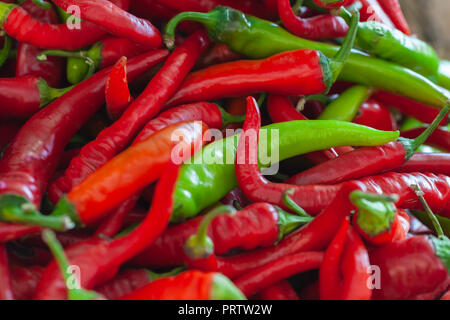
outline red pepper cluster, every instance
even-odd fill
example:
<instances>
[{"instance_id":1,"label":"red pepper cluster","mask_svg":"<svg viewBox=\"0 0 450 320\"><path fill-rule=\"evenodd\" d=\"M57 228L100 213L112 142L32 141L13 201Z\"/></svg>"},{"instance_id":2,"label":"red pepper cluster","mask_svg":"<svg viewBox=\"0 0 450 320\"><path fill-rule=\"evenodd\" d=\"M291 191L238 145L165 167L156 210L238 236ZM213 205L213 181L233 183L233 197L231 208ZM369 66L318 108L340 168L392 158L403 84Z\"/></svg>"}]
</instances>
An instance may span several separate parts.
<instances>
[{"instance_id":1,"label":"red pepper cluster","mask_svg":"<svg viewBox=\"0 0 450 320\"><path fill-rule=\"evenodd\" d=\"M374 89L359 108L353 123L385 131L401 130L403 138L377 147L336 146L281 162L279 175L268 179L250 159L258 159L257 141L246 138L249 132L259 132L262 124L318 119L326 106L354 84L335 82L331 88L324 72L324 56L316 50L287 51L262 60L246 60L223 44L212 44L209 35L196 23L182 22L173 53L163 48L162 28L173 16L186 11L207 12L219 6L228 6L263 19L281 22L291 33L306 39L331 39L345 37L351 29L343 19L331 13L338 8L359 5L362 21L376 20L411 34L397 0L316 0L307 9L288 0L56 0L50 1L0 1L0 21L5 32L0 62L0 134L0 300L55 299L188 300L230 299L293 300L449 299L450 167L450 140L446 112L438 110L395 93ZM241 129L234 166L237 187L213 207L204 210L199 216L176 224L170 223L176 205L175 192L184 162L210 142L202 138L209 129L223 130ZM74 60L78 59L89 70L84 80L72 86L64 78ZM66 288L67 265L80 268L79 288ZM72 5L79 6L81 18L78 28L70 28L65 13ZM176 143L172 137L183 131L183 143ZM6 50L11 39L15 42L11 51ZM419 125L408 126L414 117ZM175 149L181 162L174 162ZM48 215L54 209L62 214ZM96 50L83 51L90 45Z\"/></svg>"}]
</instances>

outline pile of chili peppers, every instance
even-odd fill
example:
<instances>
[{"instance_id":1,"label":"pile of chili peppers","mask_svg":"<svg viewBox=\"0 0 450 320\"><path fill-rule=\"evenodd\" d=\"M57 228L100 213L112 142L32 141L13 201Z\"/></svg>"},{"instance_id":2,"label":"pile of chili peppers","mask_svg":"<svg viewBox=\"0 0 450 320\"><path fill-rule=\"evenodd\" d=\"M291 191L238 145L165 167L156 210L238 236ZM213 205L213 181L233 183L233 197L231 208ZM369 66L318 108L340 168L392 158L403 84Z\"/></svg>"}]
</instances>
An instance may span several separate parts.
<instances>
[{"instance_id":1,"label":"pile of chili peppers","mask_svg":"<svg viewBox=\"0 0 450 320\"><path fill-rule=\"evenodd\" d=\"M24 0L0 2L0 300L245 300L449 300L450 280L450 104L450 61L441 60L432 47L412 34L397 0L205 0L201 1L143 0Z\"/></svg>"}]
</instances>

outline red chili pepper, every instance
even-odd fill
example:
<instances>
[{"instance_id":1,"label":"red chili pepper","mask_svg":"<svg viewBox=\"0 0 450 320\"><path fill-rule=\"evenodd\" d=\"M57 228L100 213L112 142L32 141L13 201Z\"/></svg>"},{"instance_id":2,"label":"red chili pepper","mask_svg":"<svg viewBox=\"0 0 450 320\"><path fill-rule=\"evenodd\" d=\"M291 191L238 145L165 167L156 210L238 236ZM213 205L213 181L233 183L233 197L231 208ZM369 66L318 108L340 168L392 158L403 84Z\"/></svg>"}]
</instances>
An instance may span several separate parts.
<instances>
[{"instance_id":1,"label":"red chili pepper","mask_svg":"<svg viewBox=\"0 0 450 320\"><path fill-rule=\"evenodd\" d=\"M108 115L113 119L118 119L129 105L133 98L130 93L126 74L126 70L127 58L124 56L115 64L108 78L106 85L105 93Z\"/></svg>"},{"instance_id":2,"label":"red chili pepper","mask_svg":"<svg viewBox=\"0 0 450 320\"><path fill-rule=\"evenodd\" d=\"M17 50L16 77L22 77L28 75L44 79L51 87L58 87L60 86L63 74L63 60L55 57L50 58L46 61L41 61L37 60L37 56L42 52L42 49L33 46L25 43L20 42L18 45ZM46 10L42 9L30 0L21 3L21 7L25 9L34 18L47 23L58 23L58 17L56 13L53 9Z\"/></svg>"},{"instance_id":3,"label":"red chili pepper","mask_svg":"<svg viewBox=\"0 0 450 320\"><path fill-rule=\"evenodd\" d=\"M358 209L353 218L353 226L368 243L378 246L394 241L405 240L410 228L410 223L408 214L402 210L398 210L393 203L397 200L395 196L382 196L367 194L360 192L353 192L350 197L353 203Z\"/></svg>"},{"instance_id":4,"label":"red chili pepper","mask_svg":"<svg viewBox=\"0 0 450 320\"><path fill-rule=\"evenodd\" d=\"M372 98L382 103L388 107L394 108L404 114L410 116L428 124L432 123L439 113L439 110L420 103L414 100L391 93L384 91L379 91L372 96ZM441 122L441 126L445 126L448 122L448 117Z\"/></svg>"},{"instance_id":5,"label":"red chili pepper","mask_svg":"<svg viewBox=\"0 0 450 320\"><path fill-rule=\"evenodd\" d=\"M243 294L230 283L232 282L220 274L214 273L204 273L197 271L187 271L177 276L162 278L152 282L146 286L120 298L120 300L217 300L244 300Z\"/></svg>"},{"instance_id":6,"label":"red chili pepper","mask_svg":"<svg viewBox=\"0 0 450 320\"><path fill-rule=\"evenodd\" d=\"M167 99L171 97L177 89L198 58L209 45L209 40L205 32L201 31L191 36L171 54L161 70L152 79L145 90L127 109L120 119L99 134L96 140L90 143L83 148L79 156L74 159L64 175L52 184L49 189L49 196L51 201L58 200L63 194L68 192L82 181L98 168L112 158L126 147L133 138L144 126L149 121L160 111Z\"/></svg>"},{"instance_id":7,"label":"red chili pepper","mask_svg":"<svg viewBox=\"0 0 450 320\"><path fill-rule=\"evenodd\" d=\"M398 0L378 0L378 2L394 24L397 29L398 29L407 35L411 35L411 31L409 26L403 14L400 4Z\"/></svg>"},{"instance_id":8,"label":"red chili pepper","mask_svg":"<svg viewBox=\"0 0 450 320\"><path fill-rule=\"evenodd\" d=\"M17 267L12 270L12 288L14 296L16 300L31 300L34 294L35 290L44 270L44 268L40 266L34 266L30 267Z\"/></svg>"},{"instance_id":9,"label":"red chili pepper","mask_svg":"<svg viewBox=\"0 0 450 320\"><path fill-rule=\"evenodd\" d=\"M100 240L92 247L71 258L71 263L78 266L83 275L81 279L82 288L91 289L95 287L99 284L113 278L121 265L153 242L161 234L168 224L173 208L173 195L179 171L179 167L169 162L167 167L159 182L155 192L155 199L149 212L143 222L133 232L112 241ZM65 285L61 286L63 279L56 264L52 263L46 270L39 284L35 297L37 299L63 299L66 295L66 290Z\"/></svg>"},{"instance_id":10,"label":"red chili pepper","mask_svg":"<svg viewBox=\"0 0 450 320\"><path fill-rule=\"evenodd\" d=\"M276 123L289 121L300 120L308 120L305 116L296 110L289 100L289 99L283 96L269 95L267 103L267 108L270 117L272 121ZM338 157L338 153L333 149L321 151L311 153L304 156L313 163L318 164Z\"/></svg>"},{"instance_id":11,"label":"red chili pepper","mask_svg":"<svg viewBox=\"0 0 450 320\"><path fill-rule=\"evenodd\" d=\"M282 281L278 283L265 289L258 293L258 298L262 300L274 300L289 301L300 300L297 294L290 284L286 281Z\"/></svg>"},{"instance_id":12,"label":"red chili pepper","mask_svg":"<svg viewBox=\"0 0 450 320\"><path fill-rule=\"evenodd\" d=\"M68 24L50 24L37 20L22 8L14 4L8 4L0 3L0 21L2 21L2 27L7 34L21 42L27 43L41 48L69 50L76 50L92 44L106 36L107 32L97 25L88 21L82 21L80 28L69 29ZM121 0L110 0L113 3L122 4Z\"/></svg>"},{"instance_id":13,"label":"red chili pepper","mask_svg":"<svg viewBox=\"0 0 450 320\"><path fill-rule=\"evenodd\" d=\"M380 103L376 101L371 99L361 105L357 115L353 121L355 123L371 127L379 130L390 131L396 131L398 128L395 120L391 112L385 106ZM439 112L435 115L437 116Z\"/></svg>"},{"instance_id":14,"label":"red chili pepper","mask_svg":"<svg viewBox=\"0 0 450 320\"><path fill-rule=\"evenodd\" d=\"M45 80L41 78L33 76L23 76L25 77L9 78L0 78L0 116L4 119L12 119L21 120L26 119L36 113L42 108L54 100L60 97L72 89L73 88L57 89L49 87Z\"/></svg>"},{"instance_id":15,"label":"red chili pepper","mask_svg":"<svg viewBox=\"0 0 450 320\"><path fill-rule=\"evenodd\" d=\"M215 65L193 73L187 77L175 95L167 102L166 107L201 101L207 101L236 96L248 95L260 92L267 92L284 95L303 95L324 93L327 89L331 79L326 79L323 68L321 64L323 60L319 52L311 50L297 50L279 54L263 60L243 60Z\"/></svg>"},{"instance_id":16,"label":"red chili pepper","mask_svg":"<svg viewBox=\"0 0 450 320\"><path fill-rule=\"evenodd\" d=\"M13 123L9 122L10 123L6 123L0 124L0 153L5 147L9 145L15 136L19 131L21 126L18 124Z\"/></svg>"},{"instance_id":17,"label":"red chili pepper","mask_svg":"<svg viewBox=\"0 0 450 320\"><path fill-rule=\"evenodd\" d=\"M396 172L409 172L407 173L416 172L430 172L436 174L442 174L450 176L450 153L417 153L405 164L392 170Z\"/></svg>"},{"instance_id":18,"label":"red chili pepper","mask_svg":"<svg viewBox=\"0 0 450 320\"><path fill-rule=\"evenodd\" d=\"M4 244L0 244L0 280L1 278L0 285L0 300L14 300L14 297L12 288L11 277L9 267L7 252L6 248Z\"/></svg>"},{"instance_id":19,"label":"red chili pepper","mask_svg":"<svg viewBox=\"0 0 450 320\"><path fill-rule=\"evenodd\" d=\"M390 19L386 14L377 1L378 0L358 0L361 4L362 6L360 10L361 17L361 21L376 21L381 22L391 27L395 27Z\"/></svg>"},{"instance_id":20,"label":"red chili pepper","mask_svg":"<svg viewBox=\"0 0 450 320\"><path fill-rule=\"evenodd\" d=\"M32 226L20 225L5 223L0 223L0 243L16 240L24 236L25 236L38 233L41 231L41 228Z\"/></svg>"},{"instance_id":21,"label":"red chili pepper","mask_svg":"<svg viewBox=\"0 0 450 320\"><path fill-rule=\"evenodd\" d=\"M107 77L110 70L105 69L75 87L64 96L42 110L23 126L0 161L0 203L0 213L4 215L6 208L31 209L23 205L31 203L39 208L42 196L46 189L47 184L58 164L59 159L63 152L66 145L72 137L80 128L104 103L104 90ZM133 80L150 68L164 59L169 53L165 50L159 50L131 59L128 65L128 78ZM26 215L31 219L33 210ZM8 203L9 200L16 203Z\"/></svg>"},{"instance_id":22,"label":"red chili pepper","mask_svg":"<svg viewBox=\"0 0 450 320\"><path fill-rule=\"evenodd\" d=\"M289 232L294 228L299 225L299 220L303 221L306 219L295 219L299 217L292 216L271 205L263 203L255 203L239 211L234 215L221 215L212 220L211 225L208 229L207 234L211 239L214 244L214 252L218 255L222 255L234 249L251 250L260 247L265 247L270 246ZM131 261L131 265L152 268L157 268L183 265L184 261L184 246L189 237L196 234L205 217L198 217L179 224L173 225L166 229L161 236L150 246L138 255Z\"/></svg>"},{"instance_id":23,"label":"red chili pepper","mask_svg":"<svg viewBox=\"0 0 450 320\"><path fill-rule=\"evenodd\" d=\"M445 151L450 152L450 131L443 127L441 127L436 129L426 141L427 144L434 146L440 149L444 149ZM400 134L406 138L414 138L423 133L427 128L418 128L405 131Z\"/></svg>"},{"instance_id":24,"label":"red chili pepper","mask_svg":"<svg viewBox=\"0 0 450 320\"><path fill-rule=\"evenodd\" d=\"M92 22L109 32L119 37L126 38L138 43L143 44L152 48L158 48L162 46L162 39L159 30L152 25L148 20L138 18L124 10L107 0L54 0L54 3L66 11L70 6L75 5L79 7L82 19Z\"/></svg>"},{"instance_id":25,"label":"red chili pepper","mask_svg":"<svg viewBox=\"0 0 450 320\"><path fill-rule=\"evenodd\" d=\"M220 129L231 123L242 122L245 118L241 116L233 116L227 113L217 105L213 103L203 102L187 105L182 105L168 110L162 113L156 118L148 122L147 124L134 141L133 144L140 142L156 132L170 125L184 121L203 121L209 128Z\"/></svg>"},{"instance_id":26,"label":"red chili pepper","mask_svg":"<svg viewBox=\"0 0 450 320\"><path fill-rule=\"evenodd\" d=\"M348 31L348 26L342 18L328 14L320 15L308 18L301 18L296 15L291 7L290 0L278 0L278 11L283 24L287 30L300 37L311 39L323 39L344 37Z\"/></svg>"},{"instance_id":27,"label":"red chili pepper","mask_svg":"<svg viewBox=\"0 0 450 320\"><path fill-rule=\"evenodd\" d=\"M395 300L408 300L420 294L431 292L448 278L448 267L444 265L443 261L448 261L449 256L439 256L438 248L433 243L428 236L415 236L404 240L396 242L392 242L384 246L376 248L370 252L370 260L372 264L378 266L381 273L380 286L373 290L373 298L376 300L384 299Z\"/></svg>"},{"instance_id":28,"label":"red chili pepper","mask_svg":"<svg viewBox=\"0 0 450 320\"><path fill-rule=\"evenodd\" d=\"M304 252L283 257L256 268L232 280L241 291L244 295L248 297L280 281L300 273L320 268L324 255L322 252Z\"/></svg>"},{"instance_id":29,"label":"red chili pepper","mask_svg":"<svg viewBox=\"0 0 450 320\"><path fill-rule=\"evenodd\" d=\"M206 271L215 271L220 272L229 277L234 278L251 270L283 257L301 252L309 251L322 250L326 248L334 236L343 220L354 209L349 199L349 194L355 190L361 189L361 185L355 182L351 182L343 185L334 199L329 206L310 223L280 241L279 243L268 248L264 248L250 252L228 257L217 257L213 255L209 259L203 260L199 259L189 261L189 263L194 263L190 266L196 268Z\"/></svg>"},{"instance_id":30,"label":"red chili pepper","mask_svg":"<svg viewBox=\"0 0 450 320\"><path fill-rule=\"evenodd\" d=\"M440 112L440 113L433 123L427 130L423 130L421 136L414 136L415 140L401 138L395 141L382 146L361 148L345 154L339 157L305 171L289 179L286 183L301 185L324 184L333 184L381 173L385 171L394 169L399 166L407 162L413 155L419 146L423 144L430 137L436 137L436 129L439 124L448 111L449 105ZM351 166L347 165L352 162Z\"/></svg>"}]
</instances>

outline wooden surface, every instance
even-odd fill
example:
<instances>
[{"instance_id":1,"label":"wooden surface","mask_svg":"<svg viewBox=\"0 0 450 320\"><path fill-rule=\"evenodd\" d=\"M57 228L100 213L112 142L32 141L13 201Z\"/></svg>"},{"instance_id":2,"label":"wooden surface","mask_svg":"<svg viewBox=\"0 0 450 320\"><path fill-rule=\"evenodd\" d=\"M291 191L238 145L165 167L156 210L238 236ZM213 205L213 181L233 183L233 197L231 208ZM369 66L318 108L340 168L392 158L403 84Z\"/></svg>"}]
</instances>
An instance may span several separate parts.
<instances>
[{"instance_id":1,"label":"wooden surface","mask_svg":"<svg viewBox=\"0 0 450 320\"><path fill-rule=\"evenodd\" d=\"M419 38L431 43L438 52L441 58L450 59L450 0L400 0L404 12L413 32L417 34Z\"/></svg>"}]
</instances>

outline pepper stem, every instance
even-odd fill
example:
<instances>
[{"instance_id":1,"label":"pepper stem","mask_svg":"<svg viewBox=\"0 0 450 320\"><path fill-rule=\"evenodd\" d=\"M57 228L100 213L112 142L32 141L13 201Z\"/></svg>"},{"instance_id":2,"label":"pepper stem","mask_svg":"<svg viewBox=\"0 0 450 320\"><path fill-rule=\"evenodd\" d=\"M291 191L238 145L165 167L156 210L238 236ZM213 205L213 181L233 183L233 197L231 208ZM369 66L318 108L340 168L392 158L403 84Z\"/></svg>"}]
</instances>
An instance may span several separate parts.
<instances>
[{"instance_id":1,"label":"pepper stem","mask_svg":"<svg viewBox=\"0 0 450 320\"><path fill-rule=\"evenodd\" d=\"M84 50L78 51L74 51L54 50L44 50L46 51L42 51L37 57L37 60L42 61L46 61L48 57L48 56L63 57L70 58L68 57L75 58L88 59L88 54L89 52Z\"/></svg>"},{"instance_id":2,"label":"pepper stem","mask_svg":"<svg viewBox=\"0 0 450 320\"><path fill-rule=\"evenodd\" d=\"M37 85L40 95L40 102L41 100L40 107L44 107L56 99L60 97L72 89L75 86L71 86L66 88L53 88L49 86L47 82L43 79L41 78Z\"/></svg>"},{"instance_id":3,"label":"pepper stem","mask_svg":"<svg viewBox=\"0 0 450 320\"><path fill-rule=\"evenodd\" d=\"M357 215L357 224L367 235L374 237L390 230L395 220L397 209L394 204L394 203L398 201L398 196L390 196L371 194L359 191L355 191L350 194L350 201L359 209Z\"/></svg>"},{"instance_id":4,"label":"pepper stem","mask_svg":"<svg viewBox=\"0 0 450 320\"><path fill-rule=\"evenodd\" d=\"M222 107L218 106L219 111L221 112L222 118L222 126L224 127L232 123L240 123L245 121L245 115L235 116L237 115L232 115L224 110Z\"/></svg>"},{"instance_id":5,"label":"pepper stem","mask_svg":"<svg viewBox=\"0 0 450 320\"><path fill-rule=\"evenodd\" d=\"M88 291L80 288L74 288L69 283L73 282L73 276L70 271L71 267L68 260L63 248L60 243L57 239L55 234L52 230L45 229L42 233L42 239L47 245L54 256L57 263L63 275L68 292L68 300L93 300L102 298L101 295L96 292L92 291ZM78 282L74 285L79 287Z\"/></svg>"},{"instance_id":6,"label":"pepper stem","mask_svg":"<svg viewBox=\"0 0 450 320\"><path fill-rule=\"evenodd\" d=\"M449 112L450 104L447 103L434 120L421 135L414 139L400 138L397 140L405 147L405 157L408 161L414 154L420 146L424 144L427 140L439 126L442 121L445 117L448 112Z\"/></svg>"},{"instance_id":7,"label":"pepper stem","mask_svg":"<svg viewBox=\"0 0 450 320\"><path fill-rule=\"evenodd\" d=\"M425 210L428 216L428 217L431 221L438 236L439 237L445 237L445 234L436 216L431 209L428 204L425 198L424 197L424 193L418 185L414 184L410 186L412 190L414 190L421 204Z\"/></svg>"},{"instance_id":8,"label":"pepper stem","mask_svg":"<svg viewBox=\"0 0 450 320\"><path fill-rule=\"evenodd\" d=\"M293 12L297 15L299 15L301 13L301 9L303 5L304 1L305 0L297 0L292 8Z\"/></svg>"},{"instance_id":9,"label":"pepper stem","mask_svg":"<svg viewBox=\"0 0 450 320\"><path fill-rule=\"evenodd\" d=\"M357 34L359 21L360 17L359 12L355 11L353 14L349 26L348 32L340 49L333 59L330 60L330 66L332 71L333 83L336 81L343 68L345 62L349 56L353 47L354 46Z\"/></svg>"},{"instance_id":10,"label":"pepper stem","mask_svg":"<svg viewBox=\"0 0 450 320\"><path fill-rule=\"evenodd\" d=\"M184 267L179 267L164 273L156 273L152 271L148 270L146 270L147 273L150 281L155 281L155 280L167 277L175 276L178 275L186 270L186 268Z\"/></svg>"},{"instance_id":11,"label":"pepper stem","mask_svg":"<svg viewBox=\"0 0 450 320\"><path fill-rule=\"evenodd\" d=\"M311 217L308 213L295 202L290 196L293 195L293 194L295 190L293 189L288 189L282 193L282 200L285 206L290 210L295 213L299 216L306 217Z\"/></svg>"},{"instance_id":12,"label":"pepper stem","mask_svg":"<svg viewBox=\"0 0 450 320\"><path fill-rule=\"evenodd\" d=\"M75 225L68 215L56 216L45 216L36 210L35 204L30 203L25 197L9 194L0 196L0 221L44 227L60 231L66 231L75 227Z\"/></svg>"},{"instance_id":13,"label":"pepper stem","mask_svg":"<svg viewBox=\"0 0 450 320\"><path fill-rule=\"evenodd\" d=\"M303 216L293 215L285 211L280 208L276 207L278 214L278 218L279 232L278 241L284 238L284 236L290 233L299 227L309 223L314 219L310 216Z\"/></svg>"},{"instance_id":14,"label":"pepper stem","mask_svg":"<svg viewBox=\"0 0 450 320\"><path fill-rule=\"evenodd\" d=\"M179 23L186 20L198 22L204 24L206 28L213 27L217 22L219 18L215 16L218 14L217 8L207 13L195 12L183 12L177 15L169 21L165 28L164 33L163 39L164 43L169 50L173 50L175 45L175 30Z\"/></svg>"},{"instance_id":15,"label":"pepper stem","mask_svg":"<svg viewBox=\"0 0 450 320\"><path fill-rule=\"evenodd\" d=\"M5 63L10 56L11 46L12 48L12 42L11 38L7 35L5 33L4 40L4 44L2 49L0 52L0 68Z\"/></svg>"},{"instance_id":16,"label":"pepper stem","mask_svg":"<svg viewBox=\"0 0 450 320\"><path fill-rule=\"evenodd\" d=\"M186 242L184 248L185 253L192 259L197 259L206 258L214 253L214 244L211 239L207 234L208 227L215 218L220 215L227 214L233 214L237 211L233 207L229 206L220 206L207 214L200 225L197 234L192 235Z\"/></svg>"}]
</instances>

